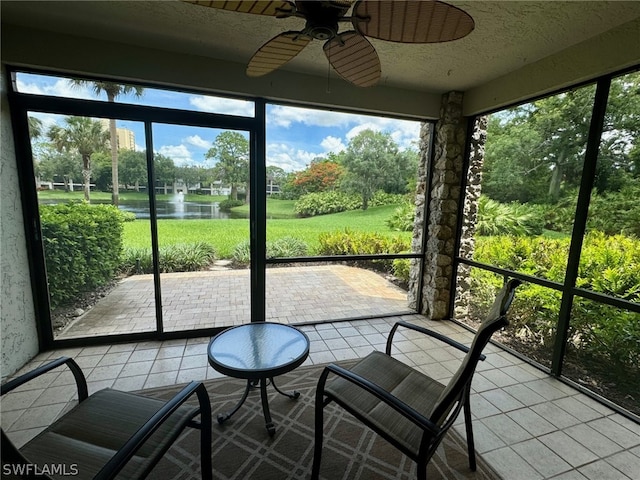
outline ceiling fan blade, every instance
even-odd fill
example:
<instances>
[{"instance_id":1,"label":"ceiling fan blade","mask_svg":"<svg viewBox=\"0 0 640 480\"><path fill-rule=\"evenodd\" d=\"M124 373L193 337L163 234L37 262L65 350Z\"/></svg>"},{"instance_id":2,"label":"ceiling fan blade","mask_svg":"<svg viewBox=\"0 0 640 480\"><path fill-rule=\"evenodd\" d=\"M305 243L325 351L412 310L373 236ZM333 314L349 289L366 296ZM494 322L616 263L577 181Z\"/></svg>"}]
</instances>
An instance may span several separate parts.
<instances>
[{"instance_id":1,"label":"ceiling fan blade","mask_svg":"<svg viewBox=\"0 0 640 480\"><path fill-rule=\"evenodd\" d=\"M415 0L409 1L391 1L387 0L379 1L362 0L357 2L354 8L352 21L357 31L367 36L384 40L403 43L433 43L444 42L459 39L467 35L473 30L475 25L472 17L461 9L443 2L430 0L426 1Z\"/></svg>"},{"instance_id":2,"label":"ceiling fan blade","mask_svg":"<svg viewBox=\"0 0 640 480\"><path fill-rule=\"evenodd\" d=\"M355 31L349 31L338 35L326 42L323 48L326 55L331 65L342 78L360 87L367 87L375 85L379 80L381 73L380 60L374 48L368 40Z\"/></svg>"},{"instance_id":3,"label":"ceiling fan blade","mask_svg":"<svg viewBox=\"0 0 640 480\"><path fill-rule=\"evenodd\" d=\"M278 35L267 42L254 54L249 63L246 70L247 75L251 77L256 77L265 75L275 70L292 59L306 47L312 38L300 32L290 31Z\"/></svg>"},{"instance_id":4,"label":"ceiling fan blade","mask_svg":"<svg viewBox=\"0 0 640 480\"><path fill-rule=\"evenodd\" d=\"M182 0L185 2L213 8L239 12L280 17L286 17L292 15L295 11L295 5L290 1L241 1L237 0L233 1L215 0Z\"/></svg>"}]
</instances>

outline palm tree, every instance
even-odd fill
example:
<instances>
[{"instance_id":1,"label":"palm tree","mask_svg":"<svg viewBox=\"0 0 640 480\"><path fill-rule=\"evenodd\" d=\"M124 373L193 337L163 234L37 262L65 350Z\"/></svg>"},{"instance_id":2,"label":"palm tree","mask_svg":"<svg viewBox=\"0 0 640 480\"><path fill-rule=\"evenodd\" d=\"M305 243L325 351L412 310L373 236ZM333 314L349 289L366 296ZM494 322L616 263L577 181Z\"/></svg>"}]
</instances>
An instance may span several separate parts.
<instances>
[{"instance_id":1,"label":"palm tree","mask_svg":"<svg viewBox=\"0 0 640 480\"><path fill-rule=\"evenodd\" d=\"M31 140L37 139L42 136L43 132L43 123L39 118L29 115L28 118L28 128Z\"/></svg>"},{"instance_id":2,"label":"palm tree","mask_svg":"<svg viewBox=\"0 0 640 480\"><path fill-rule=\"evenodd\" d=\"M46 134L57 151L65 153L77 151L80 155L82 159L83 167L82 172L84 184L84 198L88 203L90 199L91 155L98 151L106 150L106 145L109 140L109 133L103 129L102 124L98 121L85 117L65 117L65 126L53 125Z\"/></svg>"},{"instance_id":3,"label":"palm tree","mask_svg":"<svg viewBox=\"0 0 640 480\"><path fill-rule=\"evenodd\" d=\"M144 90L143 87L119 84L118 83L94 81L80 80L71 80L72 84L77 87L86 86L92 89L98 97L102 91L106 94L108 102L115 102L115 99L121 95L125 95L132 93L137 97L141 96ZM117 206L119 203L119 189L118 166L117 136L116 123L116 119L109 118L109 131L111 148L112 168L112 203Z\"/></svg>"}]
</instances>

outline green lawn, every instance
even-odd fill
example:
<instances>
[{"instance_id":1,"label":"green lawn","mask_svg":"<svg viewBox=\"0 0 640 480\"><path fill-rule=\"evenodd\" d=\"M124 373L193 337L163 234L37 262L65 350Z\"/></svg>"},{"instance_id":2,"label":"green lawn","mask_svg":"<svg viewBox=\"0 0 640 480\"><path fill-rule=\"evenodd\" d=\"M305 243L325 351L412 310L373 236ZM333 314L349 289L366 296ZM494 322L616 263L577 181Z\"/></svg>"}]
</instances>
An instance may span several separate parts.
<instances>
[{"instance_id":1,"label":"green lawn","mask_svg":"<svg viewBox=\"0 0 640 480\"><path fill-rule=\"evenodd\" d=\"M308 244L312 251L319 246L318 235L323 232L329 232L348 228L353 231L367 231L396 236L401 236L410 241L412 232L397 232L390 229L385 222L397 207L397 204L371 208L366 211L359 210L308 218L283 218L267 220L267 240L272 241L287 236L292 236L302 240ZM245 219L231 219L227 220L158 220L159 245L163 246L178 243L192 243L203 241L210 243L215 247L218 258L230 258L236 245L249 239L249 221ZM137 220L124 224L124 247L148 247L150 243L150 224L148 220ZM282 215L293 216L293 201L269 200L266 212L278 211Z\"/></svg>"}]
</instances>

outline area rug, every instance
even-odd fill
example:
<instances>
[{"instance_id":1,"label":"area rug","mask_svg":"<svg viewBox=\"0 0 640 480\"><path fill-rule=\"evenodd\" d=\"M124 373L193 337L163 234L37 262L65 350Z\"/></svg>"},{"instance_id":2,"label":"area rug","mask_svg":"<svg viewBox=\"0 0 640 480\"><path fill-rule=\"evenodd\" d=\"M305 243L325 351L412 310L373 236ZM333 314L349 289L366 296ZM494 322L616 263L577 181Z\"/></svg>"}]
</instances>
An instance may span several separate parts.
<instances>
[{"instance_id":1,"label":"area rug","mask_svg":"<svg viewBox=\"0 0 640 480\"><path fill-rule=\"evenodd\" d=\"M300 367L275 379L277 386L284 391L298 390L301 395L296 401L278 394L272 386L268 386L270 410L277 434L270 438L264 424L259 389L251 391L246 402L234 416L221 426L215 420L217 414L229 411L239 400L246 384L244 380L227 378L205 381L211 400L214 420L212 453L214 478L224 480L305 480L310 478L314 439L314 399L317 381L323 366ZM325 408L325 436L320 478L327 480L415 480L416 468L414 463L343 410L332 404ZM465 441L456 433L450 430L428 466L427 478L431 480L450 479L499 480L499 476L478 456L478 471L470 472ZM200 478L199 432L188 427L150 474L149 479L183 480ZM140 393L160 398L171 398L182 386L172 386L141 391ZM351 362L339 362L348 366Z\"/></svg>"}]
</instances>

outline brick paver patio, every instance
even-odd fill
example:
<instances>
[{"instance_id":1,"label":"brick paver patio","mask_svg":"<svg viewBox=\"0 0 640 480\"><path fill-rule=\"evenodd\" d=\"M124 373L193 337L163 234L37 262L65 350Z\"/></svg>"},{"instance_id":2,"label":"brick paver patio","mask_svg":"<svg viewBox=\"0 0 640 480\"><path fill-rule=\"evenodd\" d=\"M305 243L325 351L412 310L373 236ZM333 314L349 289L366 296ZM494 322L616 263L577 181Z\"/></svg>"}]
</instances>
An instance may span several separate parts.
<instances>
[{"instance_id":1,"label":"brick paver patio","mask_svg":"<svg viewBox=\"0 0 640 480\"><path fill-rule=\"evenodd\" d=\"M286 323L298 323L368 316L380 316L408 311L406 292L373 271L342 265L322 265L295 267L269 268L266 273L266 305L265 320ZM161 275L161 284L164 330L171 331L239 325L250 321L250 270L223 270L221 271L185 272ZM60 339L109 334L153 331L156 327L156 318L153 279L153 275L137 275L123 279L109 295L67 327L56 338Z\"/></svg>"}]
</instances>

